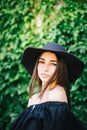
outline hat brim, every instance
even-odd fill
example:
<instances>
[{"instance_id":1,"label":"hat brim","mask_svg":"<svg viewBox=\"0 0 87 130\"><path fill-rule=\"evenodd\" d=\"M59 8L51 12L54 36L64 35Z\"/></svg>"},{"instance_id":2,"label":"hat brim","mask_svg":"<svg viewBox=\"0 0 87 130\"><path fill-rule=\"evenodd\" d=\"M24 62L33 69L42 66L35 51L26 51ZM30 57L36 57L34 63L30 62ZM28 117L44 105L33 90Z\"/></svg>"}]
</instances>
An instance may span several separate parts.
<instances>
[{"instance_id":1,"label":"hat brim","mask_svg":"<svg viewBox=\"0 0 87 130\"><path fill-rule=\"evenodd\" d=\"M84 66L83 62L78 59L78 58L71 54L67 52L61 51L55 51L55 52L58 56L61 56L65 61L68 69L69 79L70 83L74 82L80 75L82 72L84 68ZM53 51L49 49L37 48L30 47L26 49L25 50L21 61L29 73L31 75L32 75L36 61L37 61L37 59L42 52L46 51L50 51L54 52L54 51Z\"/></svg>"}]
</instances>

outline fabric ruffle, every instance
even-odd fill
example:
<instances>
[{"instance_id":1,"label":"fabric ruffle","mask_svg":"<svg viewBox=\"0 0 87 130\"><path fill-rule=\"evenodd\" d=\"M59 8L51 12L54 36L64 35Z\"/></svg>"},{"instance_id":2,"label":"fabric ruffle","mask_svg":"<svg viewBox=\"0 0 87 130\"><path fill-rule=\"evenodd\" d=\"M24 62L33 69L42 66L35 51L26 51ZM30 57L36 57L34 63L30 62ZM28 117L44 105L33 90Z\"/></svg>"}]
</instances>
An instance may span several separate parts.
<instances>
[{"instance_id":1,"label":"fabric ruffle","mask_svg":"<svg viewBox=\"0 0 87 130\"><path fill-rule=\"evenodd\" d=\"M70 110L68 104L64 102L54 102L48 101L50 102L46 102L39 104L33 105L29 107L26 108L13 123L11 126L11 130L85 130L85 129L81 123L74 115Z\"/></svg>"}]
</instances>

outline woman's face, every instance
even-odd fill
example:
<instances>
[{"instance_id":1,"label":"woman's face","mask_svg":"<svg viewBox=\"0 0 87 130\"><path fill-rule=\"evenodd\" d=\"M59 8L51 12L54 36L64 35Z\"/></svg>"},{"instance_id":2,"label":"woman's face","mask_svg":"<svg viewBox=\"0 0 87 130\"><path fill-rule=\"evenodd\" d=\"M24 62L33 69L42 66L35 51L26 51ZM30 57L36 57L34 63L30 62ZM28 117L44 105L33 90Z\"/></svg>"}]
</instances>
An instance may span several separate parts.
<instances>
[{"instance_id":1,"label":"woman's face","mask_svg":"<svg viewBox=\"0 0 87 130\"><path fill-rule=\"evenodd\" d=\"M49 52L43 52L40 57L39 59L38 68L38 75L41 81L42 81L42 85L44 85L50 78L54 73L55 72L58 60L56 55L54 55L56 54L51 52L47 51Z\"/></svg>"}]
</instances>

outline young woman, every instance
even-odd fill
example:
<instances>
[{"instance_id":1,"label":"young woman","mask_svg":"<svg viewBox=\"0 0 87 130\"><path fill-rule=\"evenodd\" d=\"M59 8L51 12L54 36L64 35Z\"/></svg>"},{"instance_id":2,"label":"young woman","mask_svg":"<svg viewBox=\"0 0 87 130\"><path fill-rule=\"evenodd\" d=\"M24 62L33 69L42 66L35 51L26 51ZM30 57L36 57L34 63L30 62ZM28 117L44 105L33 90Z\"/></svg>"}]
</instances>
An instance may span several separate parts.
<instances>
[{"instance_id":1,"label":"young woman","mask_svg":"<svg viewBox=\"0 0 87 130\"><path fill-rule=\"evenodd\" d=\"M84 67L84 66L83 62L78 59L74 56L66 51L62 46L56 43L48 43L42 48L36 48L30 47L25 50L22 58L22 62L28 71L32 76L30 84L30 98L28 104L28 106L11 126L11 130L85 130L85 129L79 121L72 113L70 110L70 100L69 83L74 82L80 75ZM38 90L36 94L35 92L36 87Z\"/></svg>"}]
</instances>

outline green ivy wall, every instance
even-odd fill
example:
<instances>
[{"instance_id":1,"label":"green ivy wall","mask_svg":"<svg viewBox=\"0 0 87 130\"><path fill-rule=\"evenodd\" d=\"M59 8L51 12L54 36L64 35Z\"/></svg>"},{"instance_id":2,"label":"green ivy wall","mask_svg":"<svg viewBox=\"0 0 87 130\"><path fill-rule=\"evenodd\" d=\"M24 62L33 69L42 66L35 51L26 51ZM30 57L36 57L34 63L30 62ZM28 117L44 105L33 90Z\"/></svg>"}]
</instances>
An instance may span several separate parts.
<instances>
[{"instance_id":1,"label":"green ivy wall","mask_svg":"<svg viewBox=\"0 0 87 130\"><path fill-rule=\"evenodd\" d=\"M43 46L46 42L48 42L52 41L57 42L64 46L70 52L76 56L80 59L85 63L85 68L79 79L74 83L70 85L71 97L71 104L73 113L80 119L86 128L87 128L87 1L85 0L60 0L62 1L56 0L1 0L0 3L0 130L9 130L10 125L11 123L18 115L22 110L26 108L29 97L28 94L28 87L30 79L31 78L21 63L21 60L22 54L25 48L29 46L34 46L39 47Z\"/></svg>"}]
</instances>

